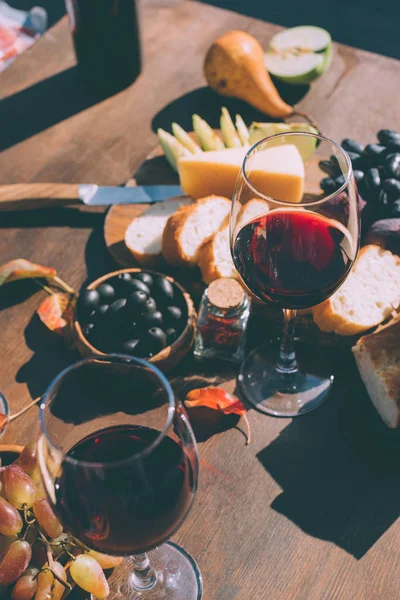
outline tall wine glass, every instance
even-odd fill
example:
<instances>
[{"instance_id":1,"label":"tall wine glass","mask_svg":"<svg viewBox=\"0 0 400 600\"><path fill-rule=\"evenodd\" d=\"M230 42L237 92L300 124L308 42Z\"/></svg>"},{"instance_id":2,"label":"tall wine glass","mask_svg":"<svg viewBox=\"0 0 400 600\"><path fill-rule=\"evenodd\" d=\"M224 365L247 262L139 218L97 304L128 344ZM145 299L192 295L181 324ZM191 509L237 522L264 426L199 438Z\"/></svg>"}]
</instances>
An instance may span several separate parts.
<instances>
[{"instance_id":1,"label":"tall wine glass","mask_svg":"<svg viewBox=\"0 0 400 600\"><path fill-rule=\"evenodd\" d=\"M245 284L256 297L266 303L272 303L283 309L284 328L279 346L274 340L252 352L244 361L239 377L239 382L249 402L263 412L277 416L294 416L305 413L315 408L326 398L333 381L332 372L322 366L323 352L319 347L306 347L294 338L294 323L297 309L310 308L328 299L346 279L357 256L359 245L359 200L350 160L345 151L333 141L320 135L299 132L274 135L258 142L247 152L234 192L230 223L231 252L235 266ZM330 160L336 179L331 184L331 193L323 192L319 184L326 174L320 167L321 161ZM266 171L273 164L273 174Z\"/></svg>"},{"instance_id":2,"label":"tall wine glass","mask_svg":"<svg viewBox=\"0 0 400 600\"><path fill-rule=\"evenodd\" d=\"M66 529L85 547L106 554L129 557L115 569L109 580L110 590L109 599L146 600L199 600L202 595L201 575L195 562L182 548L167 540L181 525L188 513L196 492L198 476L198 459L196 442L184 408L176 399L168 381L156 367L140 359L121 355L108 355L85 359L67 368L56 377L47 390L40 406L41 436L38 444L40 469L46 492L55 511Z\"/></svg>"}]
</instances>

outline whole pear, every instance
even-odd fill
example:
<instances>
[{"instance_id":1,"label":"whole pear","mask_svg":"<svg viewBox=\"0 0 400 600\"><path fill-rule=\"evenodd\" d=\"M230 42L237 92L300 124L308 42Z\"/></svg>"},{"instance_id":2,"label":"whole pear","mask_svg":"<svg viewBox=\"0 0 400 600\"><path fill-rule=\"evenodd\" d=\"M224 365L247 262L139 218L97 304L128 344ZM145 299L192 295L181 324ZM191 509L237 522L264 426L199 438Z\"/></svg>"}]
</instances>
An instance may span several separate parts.
<instances>
[{"instance_id":1,"label":"whole pear","mask_svg":"<svg viewBox=\"0 0 400 600\"><path fill-rule=\"evenodd\" d=\"M206 55L204 66L205 77L210 87L221 95L235 97L246 101L257 109L275 118L283 118L293 113L293 108L281 98L264 65L264 51L259 42L252 36L244 32L235 30L227 33L215 40Z\"/></svg>"}]
</instances>

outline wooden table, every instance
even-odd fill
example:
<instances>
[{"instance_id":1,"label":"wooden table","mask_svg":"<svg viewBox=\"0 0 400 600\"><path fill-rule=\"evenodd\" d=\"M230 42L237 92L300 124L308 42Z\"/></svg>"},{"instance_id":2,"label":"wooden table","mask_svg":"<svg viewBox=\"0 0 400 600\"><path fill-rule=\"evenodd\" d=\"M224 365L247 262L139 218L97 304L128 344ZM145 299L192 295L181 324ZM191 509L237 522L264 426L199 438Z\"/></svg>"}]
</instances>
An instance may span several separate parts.
<instances>
[{"instance_id":1,"label":"wooden table","mask_svg":"<svg viewBox=\"0 0 400 600\"><path fill-rule=\"evenodd\" d=\"M195 508L175 539L196 557L204 576L205 600L393 600L399 596L400 564L399 539L400 490L399 433L386 429L369 402L348 352L335 366L338 381L329 401L314 413L295 420L274 419L250 410L253 443L245 448L243 434L233 428L199 443L202 462L201 483ZM145 71L130 89L97 104L78 81L67 23L65 18L48 32L41 41L1 75L0 142L5 150L0 157L0 183L40 181L122 183L131 176L157 141L150 126L176 119L186 126L194 109L212 122L225 102L203 89L202 60L214 37L237 27L255 35L264 45L277 27L195 2L152 2L144 5L143 16ZM338 45L331 70L308 93L300 105L317 119L324 133L339 141L346 136L370 143L379 128L400 126L400 104L397 99L400 68L397 61ZM105 251L102 236L103 210L69 208L57 211L1 215L0 262L21 256L56 268L62 278L75 288L114 267ZM0 291L0 386L14 412L42 392L60 368L78 357L74 352L65 350L60 339L45 332L33 313L44 295L32 283L17 283ZM37 413L33 410L9 427L2 441L23 443L35 436Z\"/></svg>"}]
</instances>

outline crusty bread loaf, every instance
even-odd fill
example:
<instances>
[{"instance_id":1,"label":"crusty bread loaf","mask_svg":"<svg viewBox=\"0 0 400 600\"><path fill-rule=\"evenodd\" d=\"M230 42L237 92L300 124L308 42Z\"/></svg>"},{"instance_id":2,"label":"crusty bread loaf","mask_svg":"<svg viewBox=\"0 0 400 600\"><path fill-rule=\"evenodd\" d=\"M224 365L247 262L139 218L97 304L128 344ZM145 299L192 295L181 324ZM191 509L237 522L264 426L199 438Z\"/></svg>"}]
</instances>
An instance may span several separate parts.
<instances>
[{"instance_id":1,"label":"crusty bread loaf","mask_svg":"<svg viewBox=\"0 0 400 600\"><path fill-rule=\"evenodd\" d=\"M164 202L156 203L151 206L139 216L132 220L125 233L125 243L139 264L146 266L155 266L161 258L162 235L169 217L179 208L193 203L193 200L187 196L177 196L166 199Z\"/></svg>"},{"instance_id":2,"label":"crusty bread loaf","mask_svg":"<svg viewBox=\"0 0 400 600\"><path fill-rule=\"evenodd\" d=\"M165 227L162 240L162 252L167 262L174 265L193 266L197 263L197 257L199 249L205 241L217 231L228 221L231 206L231 202L228 198L212 195L200 199L191 205L180 208L169 218Z\"/></svg>"},{"instance_id":3,"label":"crusty bread loaf","mask_svg":"<svg viewBox=\"0 0 400 600\"><path fill-rule=\"evenodd\" d=\"M228 277L239 278L233 263L231 255L229 235L229 224L226 224L208 240L203 244L199 250L198 257L198 264L200 268L204 282L208 284L221 277ZM255 198L242 207L239 214L237 232L243 226L258 216L268 213L269 207L267 202L263 200Z\"/></svg>"},{"instance_id":4,"label":"crusty bread loaf","mask_svg":"<svg viewBox=\"0 0 400 600\"><path fill-rule=\"evenodd\" d=\"M400 304L400 258L392 253L377 246L370 245L362 248L352 271L342 286L328 300L313 308L313 318L318 327L323 331L332 332L346 336L359 334L381 323L390 316L393 310L398 308Z\"/></svg>"},{"instance_id":5,"label":"crusty bread loaf","mask_svg":"<svg viewBox=\"0 0 400 600\"><path fill-rule=\"evenodd\" d=\"M384 421L391 429L400 426L400 315L386 325L379 328L376 332L362 337L352 349L361 378L374 405Z\"/></svg>"}]
</instances>

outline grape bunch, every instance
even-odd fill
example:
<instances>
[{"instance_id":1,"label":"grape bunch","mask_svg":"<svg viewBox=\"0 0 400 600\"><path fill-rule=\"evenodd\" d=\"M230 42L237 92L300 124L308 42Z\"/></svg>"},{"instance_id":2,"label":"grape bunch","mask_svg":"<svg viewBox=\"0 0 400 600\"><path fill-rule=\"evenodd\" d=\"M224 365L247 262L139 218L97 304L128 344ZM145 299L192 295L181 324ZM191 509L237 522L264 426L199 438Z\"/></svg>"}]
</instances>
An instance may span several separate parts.
<instances>
[{"instance_id":1,"label":"grape bunch","mask_svg":"<svg viewBox=\"0 0 400 600\"><path fill-rule=\"evenodd\" d=\"M107 580L103 570L113 568L122 562L122 558L109 556L85 549L73 538L65 533L45 496L40 479L36 444L32 442L25 446L16 462L7 466L0 466L0 594L12 600L60 600L67 589L72 589L72 582L98 598L106 598L109 592Z\"/></svg>"},{"instance_id":2,"label":"grape bunch","mask_svg":"<svg viewBox=\"0 0 400 600\"><path fill-rule=\"evenodd\" d=\"M377 134L378 143L369 144L365 146L354 140L347 138L343 140L341 145L347 152L351 160L360 195L367 204L372 221L383 219L400 217L400 133L392 130L382 129ZM332 193L339 189L344 182L344 178L339 167L336 157L332 156L330 160L320 161L319 166L329 176L321 180L320 185L322 190L327 193Z\"/></svg>"}]
</instances>

